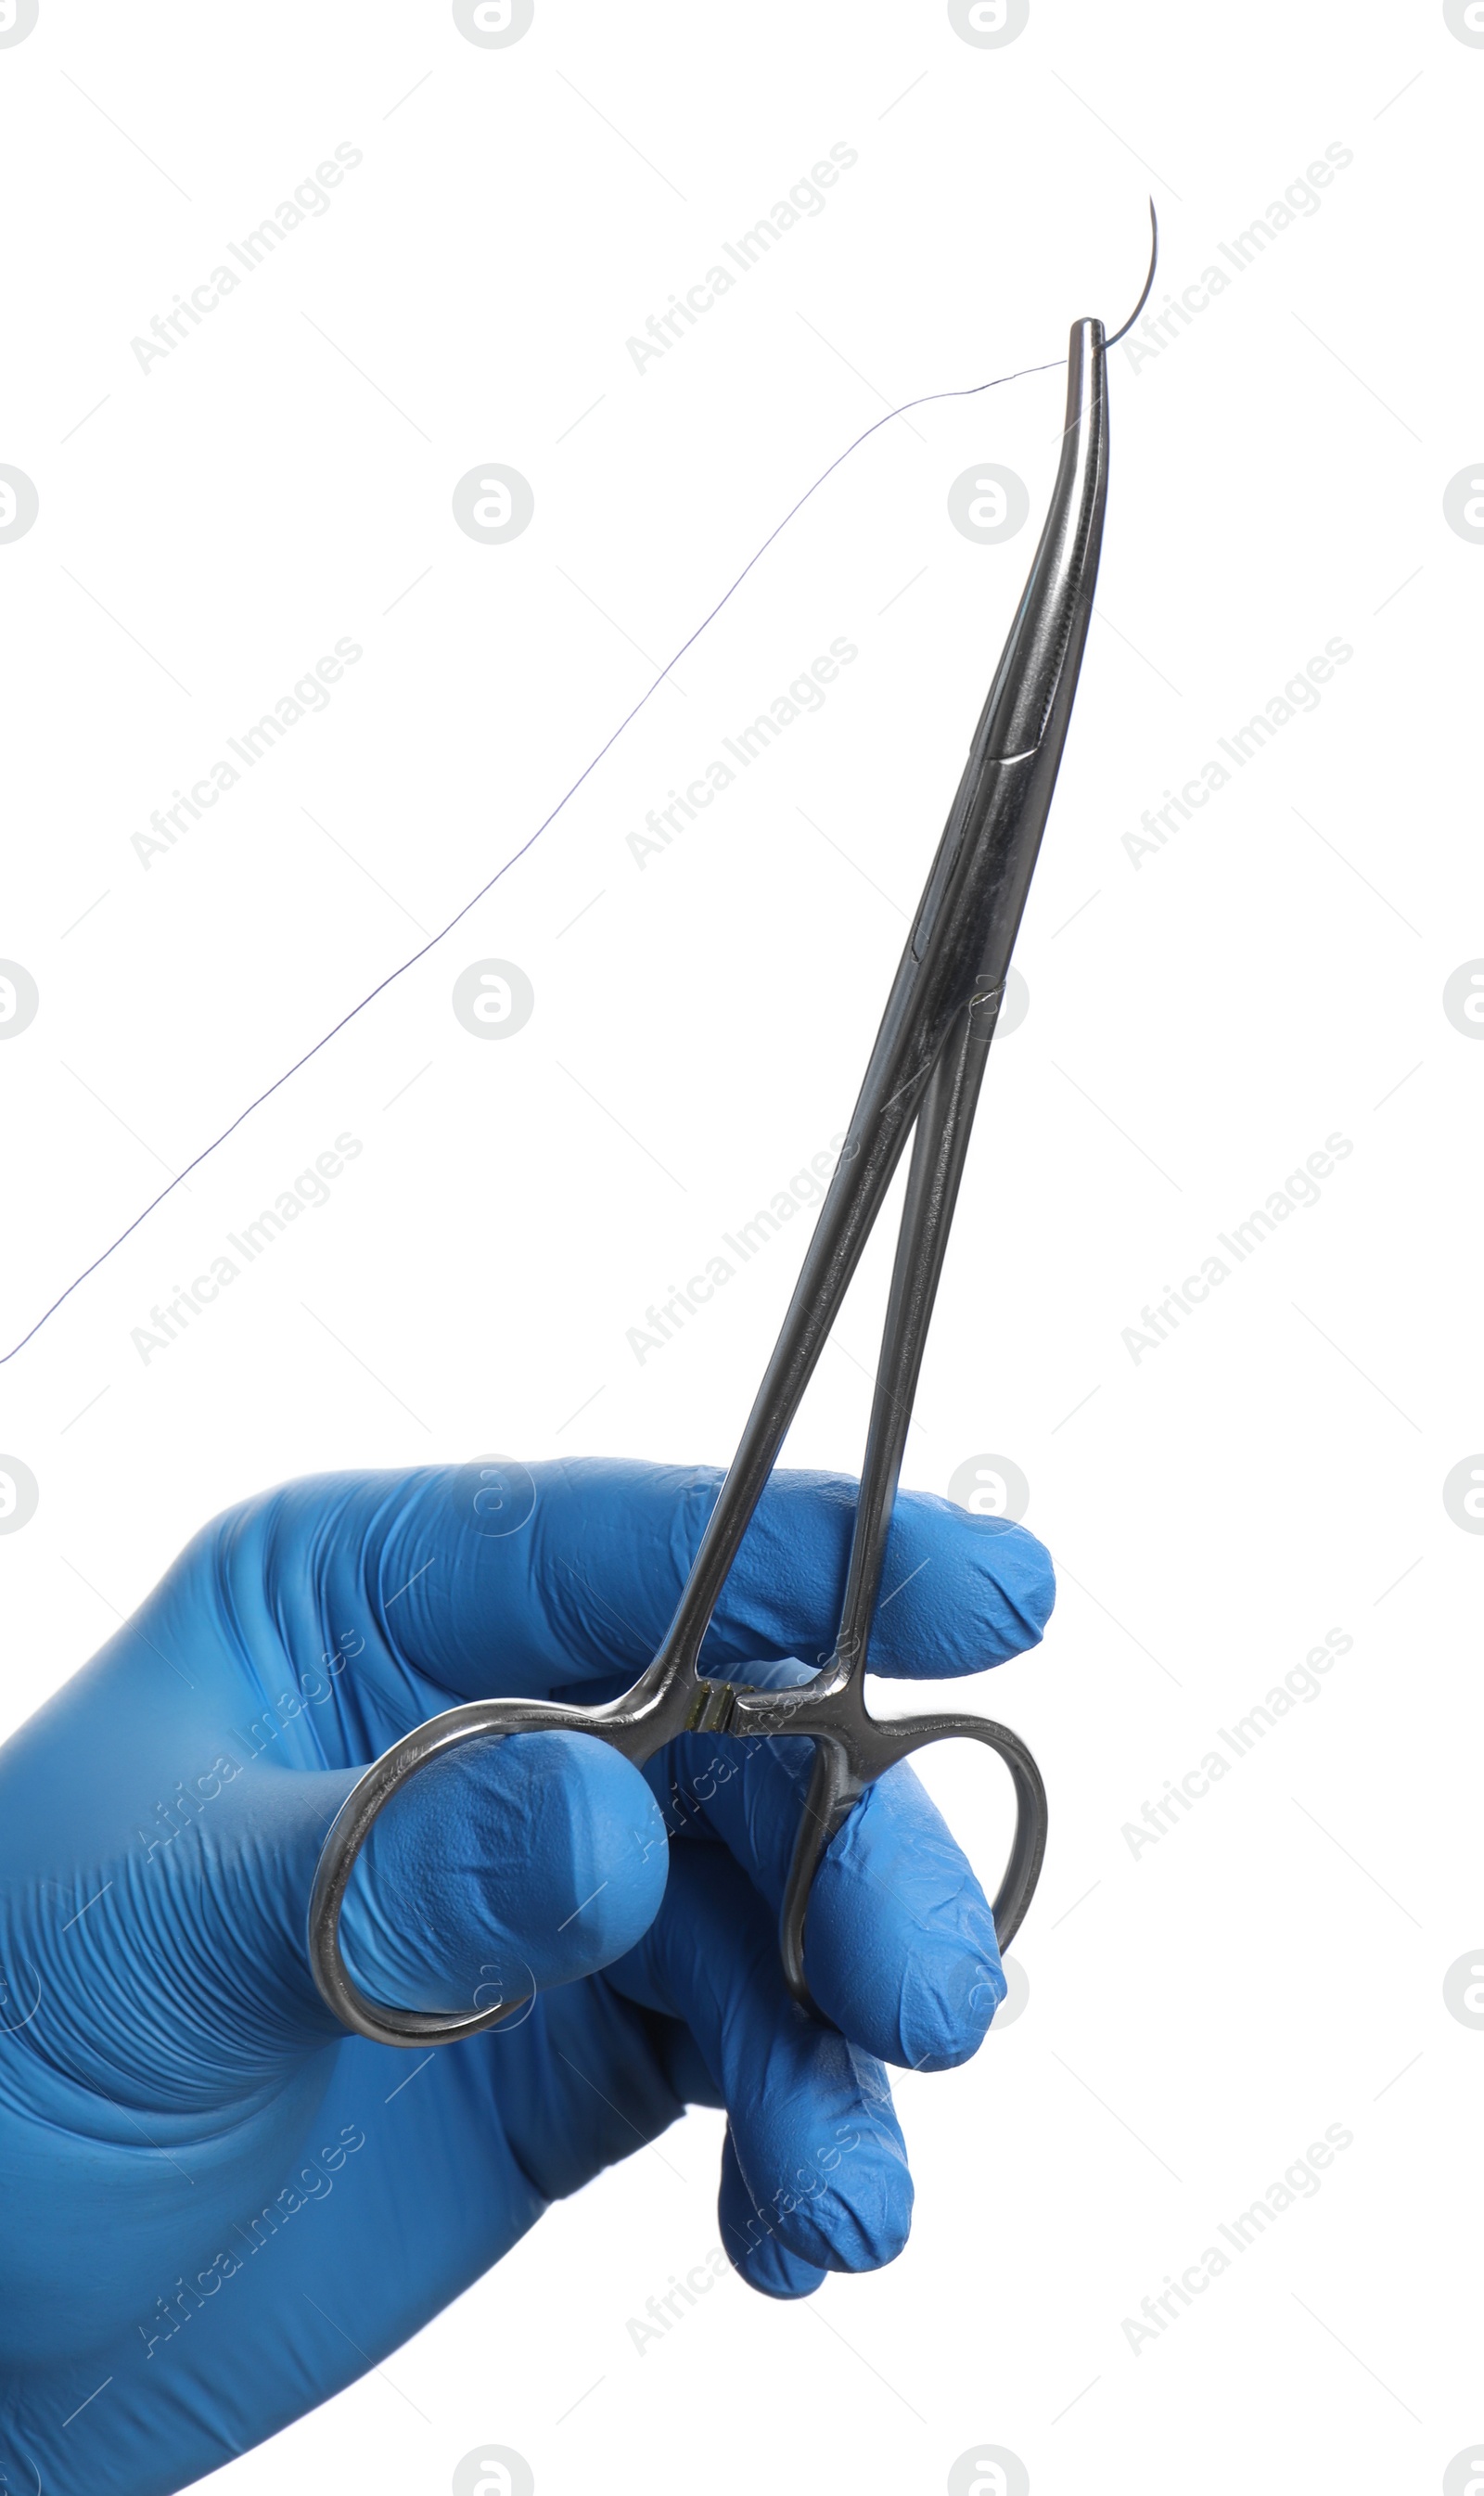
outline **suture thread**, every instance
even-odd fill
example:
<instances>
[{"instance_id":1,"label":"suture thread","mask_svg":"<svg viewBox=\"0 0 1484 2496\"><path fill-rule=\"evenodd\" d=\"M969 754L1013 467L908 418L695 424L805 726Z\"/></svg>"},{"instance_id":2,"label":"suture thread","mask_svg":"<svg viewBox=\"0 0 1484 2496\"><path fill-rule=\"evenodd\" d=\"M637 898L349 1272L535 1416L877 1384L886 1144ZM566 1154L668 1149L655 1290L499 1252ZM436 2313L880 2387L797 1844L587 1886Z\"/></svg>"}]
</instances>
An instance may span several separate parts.
<instances>
[{"instance_id":1,"label":"suture thread","mask_svg":"<svg viewBox=\"0 0 1484 2496\"><path fill-rule=\"evenodd\" d=\"M819 476L770 532L715 605L684 641L530 836L426 943L394 968L233 1118L55 1298L26 1332L0 1358L1 1367L15 1357L71 1297L210 1155L383 993L441 944L542 837L684 657L726 608L768 549L838 468L886 424L926 405L981 394L990 390L1063 365L1059 358L972 386L923 394L888 412L866 428ZM1148 279L1133 314L1108 343L1115 343L1136 320L1151 291L1158 258L1158 225L1151 199L1152 254Z\"/></svg>"}]
</instances>

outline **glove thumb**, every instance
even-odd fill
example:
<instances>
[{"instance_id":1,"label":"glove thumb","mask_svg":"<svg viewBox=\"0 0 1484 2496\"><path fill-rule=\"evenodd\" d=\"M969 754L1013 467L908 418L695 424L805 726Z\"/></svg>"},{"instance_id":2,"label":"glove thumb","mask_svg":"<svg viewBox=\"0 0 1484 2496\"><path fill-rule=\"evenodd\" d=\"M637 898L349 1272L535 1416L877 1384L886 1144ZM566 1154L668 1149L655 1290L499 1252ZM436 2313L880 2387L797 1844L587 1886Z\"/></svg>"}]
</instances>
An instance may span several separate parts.
<instances>
[{"instance_id":1,"label":"glove thumb","mask_svg":"<svg viewBox=\"0 0 1484 2496\"><path fill-rule=\"evenodd\" d=\"M665 1885L667 1852L663 1821L649 1787L636 1769L610 1747L584 1734L544 1731L479 1741L428 1762L387 1804L363 1847L347 1890L340 1925L342 1954L353 1979L370 1998L403 2009L455 2014L495 2007L594 1973L637 1944L659 1911Z\"/></svg>"}]
</instances>

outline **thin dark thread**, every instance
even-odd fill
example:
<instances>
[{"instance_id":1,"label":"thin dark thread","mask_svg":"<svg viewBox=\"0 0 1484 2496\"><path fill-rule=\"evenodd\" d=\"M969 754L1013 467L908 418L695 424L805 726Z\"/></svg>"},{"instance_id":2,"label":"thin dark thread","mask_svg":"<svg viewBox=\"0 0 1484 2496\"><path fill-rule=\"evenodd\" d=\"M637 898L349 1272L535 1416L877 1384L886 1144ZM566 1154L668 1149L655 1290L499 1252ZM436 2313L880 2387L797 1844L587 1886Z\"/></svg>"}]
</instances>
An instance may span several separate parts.
<instances>
[{"instance_id":1,"label":"thin dark thread","mask_svg":"<svg viewBox=\"0 0 1484 2496\"><path fill-rule=\"evenodd\" d=\"M1138 320L1151 295L1159 260L1159 234L1157 214L1152 196L1149 202L1151 229L1151 258L1145 285L1133 311L1124 325L1104 342L1108 350L1123 339Z\"/></svg>"},{"instance_id":2,"label":"thin dark thread","mask_svg":"<svg viewBox=\"0 0 1484 2496\"><path fill-rule=\"evenodd\" d=\"M771 531L708 613L676 651L532 834L429 941L392 970L232 1119L59 1295L28 1330L0 1358L0 1367L15 1357L68 1300L187 1178L268 1100L390 986L441 944L545 833L692 647L725 608L772 545L841 465L886 424L928 404L976 395L1022 378L1062 367L1060 358L968 387L926 393L891 410L869 425L818 477ZM1153 284L1154 259L1143 295L1125 329L1137 319Z\"/></svg>"},{"instance_id":3,"label":"thin dark thread","mask_svg":"<svg viewBox=\"0 0 1484 2496\"><path fill-rule=\"evenodd\" d=\"M184 1181L257 1110L393 983L424 958L461 922L544 834L687 653L727 606L770 546L840 465L885 424L926 404L978 394L1031 374L1061 368L1058 360L1021 369L977 386L924 394L876 420L812 484L769 534L713 608L673 655L532 834L439 931L383 979L210 1141L67 1287L15 1345L0 1357L0 1366L12 1360L41 1330L70 1297Z\"/></svg>"}]
</instances>

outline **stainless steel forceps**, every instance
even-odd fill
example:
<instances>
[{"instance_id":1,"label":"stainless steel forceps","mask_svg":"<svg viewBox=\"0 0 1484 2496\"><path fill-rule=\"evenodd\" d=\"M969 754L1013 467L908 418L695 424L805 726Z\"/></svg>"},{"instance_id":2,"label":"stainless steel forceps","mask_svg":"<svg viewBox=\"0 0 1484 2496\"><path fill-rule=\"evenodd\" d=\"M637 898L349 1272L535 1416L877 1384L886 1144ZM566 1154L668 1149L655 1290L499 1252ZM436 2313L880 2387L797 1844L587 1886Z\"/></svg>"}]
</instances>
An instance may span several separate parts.
<instances>
[{"instance_id":1,"label":"stainless steel forceps","mask_svg":"<svg viewBox=\"0 0 1484 2496\"><path fill-rule=\"evenodd\" d=\"M320 1858L309 1912L310 1961L322 1996L349 2027L380 2043L409 2046L465 2039L510 2016L529 1999L450 2016L402 2011L371 2002L349 1976L338 1944L339 1911L359 1849L386 1800L429 1759L477 1738L547 1729L588 1732L640 1765L687 1730L736 1737L812 1736L816 1759L780 1921L783 1971L796 2002L819 2017L805 1974L805 1921L812 1883L830 1842L867 1788L889 1767L938 1739L972 1737L994 1749L1009 1769L1018 1808L1013 1842L993 1913L1002 1949L1013 1938L1035 1891L1046 1844L1046 1793L1032 1754L1011 1731L975 1715L939 1714L881 1723L868 1713L864 1689L872 1624L909 1420L982 1076L1065 743L1092 609L1104 517L1108 451L1103 325L1083 319L1070 330L1065 440L1049 514L892 989L850 1127L772 1357L659 1653L624 1698L593 1706L500 1698L458 1705L407 1733L365 1772L334 1820ZM697 1659L717 1602L912 1133L913 1139L837 1640L828 1661L808 1684L769 1692L700 1678Z\"/></svg>"}]
</instances>

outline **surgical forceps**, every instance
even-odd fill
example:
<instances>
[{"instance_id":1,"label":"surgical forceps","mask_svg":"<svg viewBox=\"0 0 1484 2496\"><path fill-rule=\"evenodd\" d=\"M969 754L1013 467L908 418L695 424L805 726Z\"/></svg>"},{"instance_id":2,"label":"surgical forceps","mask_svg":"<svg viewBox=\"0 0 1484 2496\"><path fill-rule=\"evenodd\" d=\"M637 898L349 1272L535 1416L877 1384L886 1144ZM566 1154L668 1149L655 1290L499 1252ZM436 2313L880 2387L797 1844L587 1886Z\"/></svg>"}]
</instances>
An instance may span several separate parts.
<instances>
[{"instance_id":1,"label":"surgical forceps","mask_svg":"<svg viewBox=\"0 0 1484 2496\"><path fill-rule=\"evenodd\" d=\"M1042 1778L1027 1746L1008 1729L974 1715L935 1714L881 1723L867 1711L864 1684L884 1553L909 1421L981 1080L1065 744L1092 609L1104 517L1108 450L1103 325L1081 319L1070 330L1065 438L1048 516L889 997L852 1117L773 1354L659 1653L626 1695L603 1705L500 1699L459 1704L408 1732L365 1772L332 1823L320 1858L309 1910L309 1955L320 1993L349 2028L381 2043L408 2046L463 2040L524 2009L531 1996L464 2014L416 2013L373 2002L343 1964L338 1932L341 1904L359 1851L384 1805L425 1762L477 1738L552 1729L592 1734L640 1766L685 1731L740 1738L810 1735L816 1755L779 1925L784 1974L797 2003L818 2017L805 1972L805 1920L812 1884L829 1844L865 1790L891 1766L939 1739L973 1737L1007 1765L1017 1802L1014 1839L992 1913L1002 1950L1015 1934L1038 1882L1048 1813ZM697 1659L715 1607L911 1135L912 1145L837 1638L826 1664L802 1687L766 1691L700 1677Z\"/></svg>"}]
</instances>

